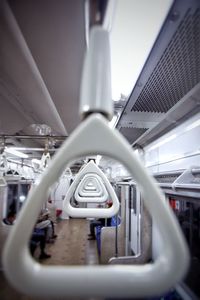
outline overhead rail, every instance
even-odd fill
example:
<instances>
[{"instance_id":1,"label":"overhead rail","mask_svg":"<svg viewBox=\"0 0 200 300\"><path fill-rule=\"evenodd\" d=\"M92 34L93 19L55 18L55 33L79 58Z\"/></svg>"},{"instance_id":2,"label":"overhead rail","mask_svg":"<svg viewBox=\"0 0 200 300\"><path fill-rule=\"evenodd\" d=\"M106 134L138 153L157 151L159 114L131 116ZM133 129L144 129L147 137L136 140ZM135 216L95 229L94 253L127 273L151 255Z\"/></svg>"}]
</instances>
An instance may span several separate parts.
<instances>
[{"instance_id":1,"label":"overhead rail","mask_svg":"<svg viewBox=\"0 0 200 300\"><path fill-rule=\"evenodd\" d=\"M108 298L137 298L154 296L163 294L180 282L187 272L189 264L189 253L186 242L179 225L164 197L154 180L135 155L127 141L115 129L111 129L108 122L112 117L111 85L110 74L110 58L108 33L96 25L91 31L89 48L85 59L81 92L81 114L85 120L80 125L63 144L44 173L39 184L31 190L18 218L9 235L4 248L3 257L3 264L6 276L10 283L17 289L32 296L49 297L66 297L70 298L77 297L87 298L91 297ZM146 206L159 230L162 246L162 251L154 263L137 266L132 265L86 266L51 266L39 265L30 255L28 248L30 237L42 205L46 200L46 196L50 187L58 178L68 164L79 157L100 154L113 158L123 164L141 187ZM91 211L90 216L98 216L97 212ZM67 211L71 209L68 201L66 201Z\"/></svg>"}]
</instances>

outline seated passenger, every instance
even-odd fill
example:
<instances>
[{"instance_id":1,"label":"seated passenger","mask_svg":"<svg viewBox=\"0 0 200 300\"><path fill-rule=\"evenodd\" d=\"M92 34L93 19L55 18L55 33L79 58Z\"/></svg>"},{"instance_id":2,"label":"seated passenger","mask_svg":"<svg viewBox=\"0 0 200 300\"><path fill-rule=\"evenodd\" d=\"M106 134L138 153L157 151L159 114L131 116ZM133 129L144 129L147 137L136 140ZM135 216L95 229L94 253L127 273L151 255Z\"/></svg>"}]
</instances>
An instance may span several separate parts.
<instances>
[{"instance_id":1,"label":"seated passenger","mask_svg":"<svg viewBox=\"0 0 200 300\"><path fill-rule=\"evenodd\" d=\"M57 222L56 211L56 207L54 202L52 200L48 199L47 204L47 208L49 212L49 218L55 225Z\"/></svg>"},{"instance_id":2,"label":"seated passenger","mask_svg":"<svg viewBox=\"0 0 200 300\"><path fill-rule=\"evenodd\" d=\"M40 247L40 254L39 259L46 259L51 257L51 255L50 255L45 252L46 240L45 232L38 232L34 230L31 237L30 242L30 251L32 256L33 256L37 246L37 243L39 243Z\"/></svg>"},{"instance_id":3,"label":"seated passenger","mask_svg":"<svg viewBox=\"0 0 200 300\"><path fill-rule=\"evenodd\" d=\"M94 220L90 221L90 233L88 235L88 240L94 240L96 239L95 234L95 228L98 226L104 227L105 226L110 226L111 224L111 218L101 218ZM106 206L107 208L108 206L108 208L112 206L112 202L111 201L107 201Z\"/></svg>"},{"instance_id":4,"label":"seated passenger","mask_svg":"<svg viewBox=\"0 0 200 300\"><path fill-rule=\"evenodd\" d=\"M39 216L38 220L35 227L36 231L38 228L38 231L43 230L44 230L46 238L46 240L52 241L50 240L53 239L54 239L58 236L55 234L54 223L49 218L49 212L47 211L41 211L40 215Z\"/></svg>"},{"instance_id":5,"label":"seated passenger","mask_svg":"<svg viewBox=\"0 0 200 300\"><path fill-rule=\"evenodd\" d=\"M16 217L16 213L12 211L10 211L7 216L7 217L3 219L3 222L7 225L13 225L15 221Z\"/></svg>"}]
</instances>

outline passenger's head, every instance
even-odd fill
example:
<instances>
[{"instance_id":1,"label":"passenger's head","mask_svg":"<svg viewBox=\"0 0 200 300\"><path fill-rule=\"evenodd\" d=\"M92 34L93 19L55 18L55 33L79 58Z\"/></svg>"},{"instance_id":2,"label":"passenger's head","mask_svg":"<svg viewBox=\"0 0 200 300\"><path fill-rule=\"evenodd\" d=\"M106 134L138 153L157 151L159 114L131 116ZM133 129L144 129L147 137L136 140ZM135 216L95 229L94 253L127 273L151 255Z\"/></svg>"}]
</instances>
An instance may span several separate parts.
<instances>
[{"instance_id":1,"label":"passenger's head","mask_svg":"<svg viewBox=\"0 0 200 300\"><path fill-rule=\"evenodd\" d=\"M16 217L16 213L14 211L10 211L7 216L7 218L11 224L15 221Z\"/></svg>"},{"instance_id":2,"label":"passenger's head","mask_svg":"<svg viewBox=\"0 0 200 300\"><path fill-rule=\"evenodd\" d=\"M114 203L110 200L108 200L107 203L106 203L108 208L110 208L113 204Z\"/></svg>"}]
</instances>

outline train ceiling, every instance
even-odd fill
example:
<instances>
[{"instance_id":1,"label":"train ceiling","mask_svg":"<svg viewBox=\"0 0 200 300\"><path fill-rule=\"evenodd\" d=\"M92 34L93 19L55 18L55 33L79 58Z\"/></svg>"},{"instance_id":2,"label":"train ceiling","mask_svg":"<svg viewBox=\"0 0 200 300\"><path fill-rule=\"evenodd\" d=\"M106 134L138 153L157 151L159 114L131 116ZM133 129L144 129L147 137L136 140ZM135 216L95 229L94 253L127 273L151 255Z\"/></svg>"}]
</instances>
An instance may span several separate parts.
<instances>
[{"instance_id":1,"label":"train ceiling","mask_svg":"<svg viewBox=\"0 0 200 300\"><path fill-rule=\"evenodd\" d=\"M55 1L49 0L38 1L30 0L6 0L0 2L0 41L0 134L6 144L21 147L44 147L47 142L52 149L56 150L71 133L80 122L79 109L79 92L84 54L87 46L88 28L96 23L103 23L113 2L105 0L98 1L66 0ZM152 11L161 12L164 19L158 23L154 33L154 38L148 46L144 63L137 68L137 77L134 73L135 65L133 65L133 86L130 96L121 94L121 98L114 102L114 109L119 118L116 127L133 146L144 146L169 129L183 121L192 113L199 111L200 51L200 4L198 0L169 0L165 2L165 10L162 1L154 0L150 3ZM112 17L113 32L123 32L118 29L120 24L130 24L126 18L123 23L115 22L127 16L122 14L124 5L132 16L129 20L136 18L137 9L145 13L146 6L145 1L119 0L120 5L115 7L115 13L118 17ZM143 48L141 43L147 38L139 33L145 28L145 24L139 24L136 31L130 28L127 34L133 40L132 33L135 39L135 45L127 45L127 57L131 65L132 59L128 54L131 53L135 60L139 60L138 51ZM153 21L153 15L148 15L146 29ZM128 9L128 5L135 5L135 10ZM122 58L126 56L126 52L121 52ZM88 21L86 12L88 6L89 10ZM118 42L120 47L122 41L119 36ZM139 39L135 38L137 30ZM47 140L50 135L55 137ZM38 140L37 136L45 138ZM35 136L33 140L28 136ZM126 75L121 74L121 79Z\"/></svg>"}]
</instances>

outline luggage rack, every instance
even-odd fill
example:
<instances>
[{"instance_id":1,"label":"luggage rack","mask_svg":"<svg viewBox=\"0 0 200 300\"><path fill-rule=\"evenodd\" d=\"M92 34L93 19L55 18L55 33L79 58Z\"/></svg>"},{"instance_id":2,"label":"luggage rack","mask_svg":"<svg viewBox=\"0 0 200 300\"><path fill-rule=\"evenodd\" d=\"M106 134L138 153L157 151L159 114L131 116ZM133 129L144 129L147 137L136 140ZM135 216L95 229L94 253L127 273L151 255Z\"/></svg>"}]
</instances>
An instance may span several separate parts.
<instances>
[{"instance_id":1,"label":"luggage rack","mask_svg":"<svg viewBox=\"0 0 200 300\"><path fill-rule=\"evenodd\" d=\"M161 188L168 194L179 195L183 196L196 198L200 198L200 167L193 168L195 167L183 170L179 170L172 172L170 172L154 174L154 177L158 183L160 187Z\"/></svg>"}]
</instances>

